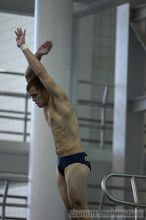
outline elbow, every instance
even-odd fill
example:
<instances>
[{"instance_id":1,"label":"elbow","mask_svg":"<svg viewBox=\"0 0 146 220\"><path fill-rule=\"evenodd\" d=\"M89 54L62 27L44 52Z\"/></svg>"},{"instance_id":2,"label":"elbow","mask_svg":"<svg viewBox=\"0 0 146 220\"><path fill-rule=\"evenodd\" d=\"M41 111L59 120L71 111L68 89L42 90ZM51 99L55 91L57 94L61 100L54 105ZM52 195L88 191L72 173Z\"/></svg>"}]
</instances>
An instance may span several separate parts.
<instances>
[{"instance_id":1,"label":"elbow","mask_svg":"<svg viewBox=\"0 0 146 220\"><path fill-rule=\"evenodd\" d=\"M42 78L43 73L40 69L39 71L36 71L35 74L40 78Z\"/></svg>"},{"instance_id":2,"label":"elbow","mask_svg":"<svg viewBox=\"0 0 146 220\"><path fill-rule=\"evenodd\" d=\"M39 76L37 77L41 78L45 75L43 74L46 74L46 72L42 64L39 63L39 65L33 66L32 65L32 69L36 76Z\"/></svg>"},{"instance_id":3,"label":"elbow","mask_svg":"<svg viewBox=\"0 0 146 220\"><path fill-rule=\"evenodd\" d=\"M44 78L44 76L48 75L46 71L47 70L43 70L45 69L43 68L37 67L39 68L36 68L35 74L40 78Z\"/></svg>"},{"instance_id":4,"label":"elbow","mask_svg":"<svg viewBox=\"0 0 146 220\"><path fill-rule=\"evenodd\" d=\"M34 72L37 77L38 75L39 79L40 77L41 79L44 74L44 72L42 68L36 68Z\"/></svg>"}]
</instances>

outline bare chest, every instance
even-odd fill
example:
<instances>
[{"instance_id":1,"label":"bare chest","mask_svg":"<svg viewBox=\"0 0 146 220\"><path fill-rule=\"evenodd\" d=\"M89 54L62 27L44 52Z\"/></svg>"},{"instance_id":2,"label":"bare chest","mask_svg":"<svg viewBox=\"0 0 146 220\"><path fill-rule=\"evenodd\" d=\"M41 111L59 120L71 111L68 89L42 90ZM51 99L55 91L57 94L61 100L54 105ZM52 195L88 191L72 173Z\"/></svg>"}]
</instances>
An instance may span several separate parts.
<instances>
[{"instance_id":1,"label":"bare chest","mask_svg":"<svg viewBox=\"0 0 146 220\"><path fill-rule=\"evenodd\" d=\"M60 124L61 126L61 124L63 120L61 115L56 111L52 108L48 108L50 109L46 109L44 112L45 118L49 126L52 128L58 127Z\"/></svg>"}]
</instances>

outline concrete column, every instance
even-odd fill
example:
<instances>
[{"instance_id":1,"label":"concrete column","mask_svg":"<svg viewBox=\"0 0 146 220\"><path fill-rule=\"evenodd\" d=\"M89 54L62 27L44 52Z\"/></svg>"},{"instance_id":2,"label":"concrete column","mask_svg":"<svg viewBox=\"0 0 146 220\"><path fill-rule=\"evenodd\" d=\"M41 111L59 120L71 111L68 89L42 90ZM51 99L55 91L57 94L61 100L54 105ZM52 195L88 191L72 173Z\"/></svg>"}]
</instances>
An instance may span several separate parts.
<instances>
[{"instance_id":1,"label":"concrete column","mask_svg":"<svg viewBox=\"0 0 146 220\"><path fill-rule=\"evenodd\" d=\"M130 4L124 4L126 5L119 6L117 10L117 21L116 44L116 58L115 81L115 89L114 112L114 121L113 144L113 162L112 167L113 173L132 174L136 174L140 175L143 174L144 164L144 111L136 112L132 112L129 107L129 101L133 98L144 94L145 80L145 61L144 50L141 45L138 41L136 37L134 32L130 28ZM127 193L118 192L112 195L119 199L128 200L129 199ZM121 178L117 180L113 180L113 185L126 186L127 183L128 182ZM129 183L130 185L130 178Z\"/></svg>"},{"instance_id":2,"label":"concrete column","mask_svg":"<svg viewBox=\"0 0 146 220\"><path fill-rule=\"evenodd\" d=\"M116 40L116 57L115 80L115 89L114 112L114 120L113 143L113 160L112 167L113 173L132 174L143 174L144 164L144 111L136 112L132 112L130 108L129 101L133 98L144 94L145 76L145 61L144 50L130 27L130 4L124 4L126 5L119 6L117 10ZM113 179L113 185L124 187L128 184L130 186L130 179L128 180L124 178ZM113 196L124 201L129 201L129 195L123 191L114 191Z\"/></svg>"},{"instance_id":3,"label":"concrete column","mask_svg":"<svg viewBox=\"0 0 146 220\"><path fill-rule=\"evenodd\" d=\"M117 22L116 45L116 60L115 81L114 120L113 152L113 172L129 173L134 174L142 174L143 170L144 143L144 111L136 112L129 111L128 104L129 100L133 98L144 94L145 78L145 69L144 50L141 45L136 38L134 33L129 27L130 8L129 4L124 4L126 5L119 6L117 12Z\"/></svg>"},{"instance_id":4,"label":"concrete column","mask_svg":"<svg viewBox=\"0 0 146 220\"><path fill-rule=\"evenodd\" d=\"M64 205L61 199L58 191L55 177L56 161L55 148L51 131L49 129L45 121L43 114L42 109L39 109L33 105L32 116L31 145L30 148L30 164L29 175L30 179L29 196L29 220L38 220L42 219L49 220L51 219L56 220L60 219L61 220L65 220L65 210ZM55 78L56 82L60 84L68 95L69 93L70 69L71 48L72 26L72 0L60 0L62 1L54 0L36 0L35 5L35 48L43 42L47 40L52 40L54 46L49 56L44 57L42 61L51 76Z\"/></svg>"},{"instance_id":5,"label":"concrete column","mask_svg":"<svg viewBox=\"0 0 146 220\"><path fill-rule=\"evenodd\" d=\"M128 58L129 36L129 7L130 9L129 3L125 5L119 6L117 9L117 13L116 34L116 48L115 69L115 88L114 109L114 120L113 141L113 172L125 172L125 162L126 134L126 130L127 108L127 99L128 67Z\"/></svg>"}]
</instances>

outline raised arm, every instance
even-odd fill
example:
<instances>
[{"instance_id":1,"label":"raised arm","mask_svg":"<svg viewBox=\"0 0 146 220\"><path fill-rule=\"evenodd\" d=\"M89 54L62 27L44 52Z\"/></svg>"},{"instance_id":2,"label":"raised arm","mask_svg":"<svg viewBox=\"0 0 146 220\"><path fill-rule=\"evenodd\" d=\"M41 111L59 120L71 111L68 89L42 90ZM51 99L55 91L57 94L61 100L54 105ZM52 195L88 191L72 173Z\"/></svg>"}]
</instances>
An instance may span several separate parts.
<instances>
[{"instance_id":1,"label":"raised arm","mask_svg":"<svg viewBox=\"0 0 146 220\"><path fill-rule=\"evenodd\" d=\"M35 54L34 54L36 58L40 61L42 57L43 56L48 54L52 48L53 44L52 41L47 41L43 43L37 50ZM27 82L30 82L36 75L33 71L31 67L30 66L29 64L28 66L25 73L25 77Z\"/></svg>"},{"instance_id":2,"label":"raised arm","mask_svg":"<svg viewBox=\"0 0 146 220\"><path fill-rule=\"evenodd\" d=\"M54 79L48 74L44 66L43 65L28 48L26 44L25 43L25 37L26 31L24 30L23 32L21 28L17 28L16 32L15 30L17 46L20 47L28 62L31 68L36 75L37 76L38 76L40 80L46 89L49 93L50 95L58 97L58 98L63 99L67 97L62 89L59 85L55 83Z\"/></svg>"}]
</instances>

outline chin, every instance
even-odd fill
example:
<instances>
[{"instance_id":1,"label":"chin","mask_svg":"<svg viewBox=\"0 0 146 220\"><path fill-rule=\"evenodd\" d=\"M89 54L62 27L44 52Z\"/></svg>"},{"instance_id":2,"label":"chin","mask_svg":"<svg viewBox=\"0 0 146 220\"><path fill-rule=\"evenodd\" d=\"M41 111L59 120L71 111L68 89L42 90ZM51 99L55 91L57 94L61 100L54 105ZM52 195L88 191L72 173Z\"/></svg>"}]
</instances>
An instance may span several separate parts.
<instances>
[{"instance_id":1,"label":"chin","mask_svg":"<svg viewBox=\"0 0 146 220\"><path fill-rule=\"evenodd\" d=\"M44 107L44 105L40 105L37 107L42 108Z\"/></svg>"},{"instance_id":2,"label":"chin","mask_svg":"<svg viewBox=\"0 0 146 220\"><path fill-rule=\"evenodd\" d=\"M41 105L37 104L37 107L42 108L45 106L43 105Z\"/></svg>"}]
</instances>

